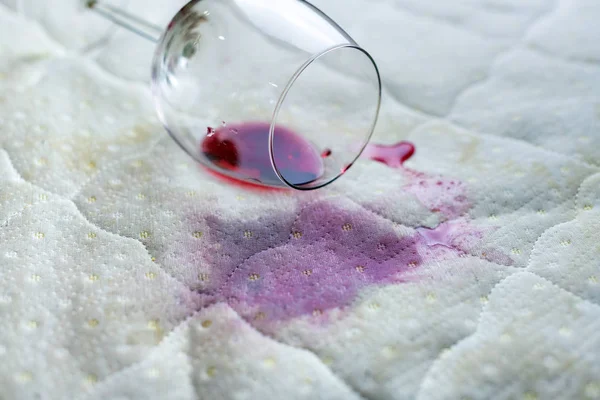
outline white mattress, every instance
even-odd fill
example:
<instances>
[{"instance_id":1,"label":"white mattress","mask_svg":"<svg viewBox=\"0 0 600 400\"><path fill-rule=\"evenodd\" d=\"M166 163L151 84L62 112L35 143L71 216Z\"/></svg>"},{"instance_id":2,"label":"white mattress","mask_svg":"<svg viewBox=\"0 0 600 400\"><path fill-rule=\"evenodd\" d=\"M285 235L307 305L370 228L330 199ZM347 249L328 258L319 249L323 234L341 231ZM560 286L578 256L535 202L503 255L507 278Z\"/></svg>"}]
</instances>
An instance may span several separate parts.
<instances>
[{"instance_id":1,"label":"white mattress","mask_svg":"<svg viewBox=\"0 0 600 400\"><path fill-rule=\"evenodd\" d=\"M363 159L335 184L313 193L251 191L227 185L197 168L157 123L147 85L137 80L148 60L132 55L132 49L143 50L135 39L125 33L90 57L78 52L96 22L76 23L80 15L27 8L32 1L3 0L0 9L0 374L0 399L600 399L600 23L600 3L596 0L380 0L322 1L316 2L377 58L386 86L384 107L373 142L413 141L418 151L401 170ZM27 17L12 12L19 2ZM129 54L128 62L118 63L119 54Z\"/></svg>"}]
</instances>

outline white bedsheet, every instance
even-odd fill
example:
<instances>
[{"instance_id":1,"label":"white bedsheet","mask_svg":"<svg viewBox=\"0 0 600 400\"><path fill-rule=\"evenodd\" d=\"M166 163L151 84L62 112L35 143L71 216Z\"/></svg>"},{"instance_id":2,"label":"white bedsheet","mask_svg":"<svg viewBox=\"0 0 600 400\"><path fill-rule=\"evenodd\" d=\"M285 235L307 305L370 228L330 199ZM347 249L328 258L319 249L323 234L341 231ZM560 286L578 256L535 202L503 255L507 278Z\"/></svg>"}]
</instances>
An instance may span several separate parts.
<instances>
[{"instance_id":1,"label":"white bedsheet","mask_svg":"<svg viewBox=\"0 0 600 400\"><path fill-rule=\"evenodd\" d=\"M17 1L0 0L0 20L0 399L600 399L600 65L600 3L596 0L380 0L322 1L316 2L376 57L386 85L383 113L373 141L383 143L411 140L418 149L403 171L363 159L341 179L319 193L255 192L229 186L204 173L172 142L156 120L147 87L136 79L145 61L130 52L139 45L125 34L88 58L75 51L85 44L87 24L75 24L69 13L28 13L28 19L11 11ZM425 228L445 237L438 246ZM119 63L117 54L130 54L128 61Z\"/></svg>"}]
</instances>

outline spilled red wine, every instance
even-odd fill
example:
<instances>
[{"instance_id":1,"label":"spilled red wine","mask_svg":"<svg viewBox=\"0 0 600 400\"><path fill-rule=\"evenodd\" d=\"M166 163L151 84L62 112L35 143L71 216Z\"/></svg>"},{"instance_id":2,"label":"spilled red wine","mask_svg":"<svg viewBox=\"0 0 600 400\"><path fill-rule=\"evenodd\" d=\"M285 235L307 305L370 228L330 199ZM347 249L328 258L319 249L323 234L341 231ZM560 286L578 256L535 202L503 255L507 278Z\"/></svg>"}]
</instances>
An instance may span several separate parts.
<instances>
[{"instance_id":1,"label":"spilled red wine","mask_svg":"<svg viewBox=\"0 0 600 400\"><path fill-rule=\"evenodd\" d=\"M364 157L384 164L393 168L398 168L402 167L403 163L412 157L415 151L415 147L411 142L402 141L393 145L371 144L367 145L362 155Z\"/></svg>"},{"instance_id":2,"label":"spilled red wine","mask_svg":"<svg viewBox=\"0 0 600 400\"><path fill-rule=\"evenodd\" d=\"M201 144L201 151L212 164L225 176L266 185L284 186L272 166L269 154L269 134L270 124L262 122L249 122L238 124L225 124L217 128L207 128L207 134ZM321 177L324 171L322 156L312 145L299 135L282 126L275 126L273 142L273 152L276 165L280 173L286 181L294 185L300 185L310 183Z\"/></svg>"}]
</instances>

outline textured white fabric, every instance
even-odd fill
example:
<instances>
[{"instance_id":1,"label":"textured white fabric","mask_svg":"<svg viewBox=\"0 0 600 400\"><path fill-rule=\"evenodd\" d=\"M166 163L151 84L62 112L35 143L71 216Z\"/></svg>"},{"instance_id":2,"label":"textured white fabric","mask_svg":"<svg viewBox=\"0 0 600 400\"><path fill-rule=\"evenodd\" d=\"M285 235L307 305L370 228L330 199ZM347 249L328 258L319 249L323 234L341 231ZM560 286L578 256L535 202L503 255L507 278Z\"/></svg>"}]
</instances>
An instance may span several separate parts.
<instances>
[{"instance_id":1,"label":"textured white fabric","mask_svg":"<svg viewBox=\"0 0 600 400\"><path fill-rule=\"evenodd\" d=\"M32 1L0 0L0 75L0 399L600 399L600 102L599 4L594 0L464 0L449 2L428 0L316 1L376 57L386 84L384 107L373 141L386 144L409 139L418 149L403 171L363 159L331 187L311 193L249 191L223 183L197 167L158 125L143 75L146 62L139 40L121 31L104 47L84 57L77 51L94 41L83 33L107 28L98 22L68 24L83 13L31 12ZM445 237L440 246L426 228ZM13 12L21 6L28 19ZM250 285L264 284L265 294ZM147 18L156 9L144 7ZM159 10L173 10L174 2Z\"/></svg>"}]
</instances>

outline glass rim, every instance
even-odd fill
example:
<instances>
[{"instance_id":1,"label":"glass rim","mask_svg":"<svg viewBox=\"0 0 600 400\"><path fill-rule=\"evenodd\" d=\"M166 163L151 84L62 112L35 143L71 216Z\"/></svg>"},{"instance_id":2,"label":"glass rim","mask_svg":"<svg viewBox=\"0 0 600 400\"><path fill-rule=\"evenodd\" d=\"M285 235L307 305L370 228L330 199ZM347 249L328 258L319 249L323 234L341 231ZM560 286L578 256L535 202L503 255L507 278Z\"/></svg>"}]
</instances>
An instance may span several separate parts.
<instances>
[{"instance_id":1,"label":"glass rim","mask_svg":"<svg viewBox=\"0 0 600 400\"><path fill-rule=\"evenodd\" d=\"M323 18L342 35L345 41L313 54L301 65L297 69L289 79L284 89L280 94L271 116L268 141L268 149L271 166L274 172L283 186L276 186L280 188L290 188L303 191L307 191L321 188L330 184L342 176L359 158L370 141L377 123L381 106L383 88L379 69L373 57L364 48L360 47L354 39L330 17L310 2L305 0L296 0L309 8ZM377 82L377 102L372 122L365 135L361 146L346 167L333 177L316 185L308 183L298 185L287 181L277 167L274 156L274 130L279 112L290 90L298 79L307 68L322 57L334 51L349 48L358 51L367 57L373 68ZM173 25L171 22L163 31L157 41L151 65L151 90L156 112L159 120L171 138L190 157L208 170L214 170L214 166L198 155L195 149L190 148L186 140L171 129L161 109L158 105L160 94L156 78L156 68L164 50L165 40L168 36ZM174 15L172 22L185 9L201 2L203 0L190 0ZM273 184L261 182L260 180L241 180L244 182L259 186L273 188ZM235 179L239 179L236 175L224 170L217 170L218 174Z\"/></svg>"},{"instance_id":2,"label":"glass rim","mask_svg":"<svg viewBox=\"0 0 600 400\"><path fill-rule=\"evenodd\" d=\"M269 155L272 167L278 178L288 187L298 190L306 191L318 189L328 185L332 183L346 173L359 158L368 144L374 132L377 123L382 101L382 83L379 69L374 59L368 52L353 41L352 42L340 44L333 46L313 55L299 67L289 80L279 97L274 109L270 125L269 134ZM377 79L377 102L373 120L368 130L361 147L357 150L356 154L347 165L344 169L330 179L316 185L311 185L311 182L298 185L292 183L286 180L277 167L275 160L274 147L274 133L278 116L281 109L289 92L295 83L305 70L309 68L313 63L322 57L330 53L342 49L352 49L363 53L371 63Z\"/></svg>"}]
</instances>

